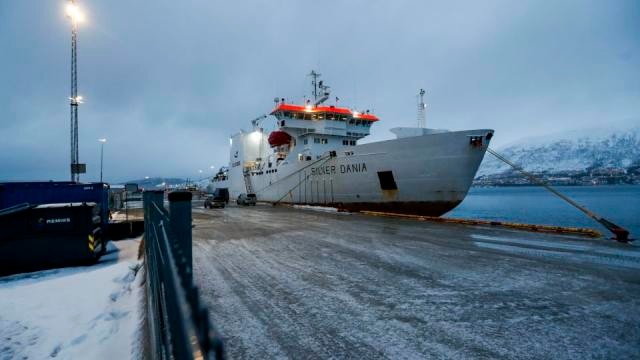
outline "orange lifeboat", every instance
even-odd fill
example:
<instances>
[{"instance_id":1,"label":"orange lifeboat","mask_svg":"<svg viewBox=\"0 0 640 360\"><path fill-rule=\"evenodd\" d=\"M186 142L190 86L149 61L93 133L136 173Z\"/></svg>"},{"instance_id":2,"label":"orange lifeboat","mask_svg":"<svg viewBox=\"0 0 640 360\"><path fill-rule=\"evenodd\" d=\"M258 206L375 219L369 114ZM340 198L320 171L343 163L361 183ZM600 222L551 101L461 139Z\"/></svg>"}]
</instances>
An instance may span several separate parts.
<instances>
[{"instance_id":1,"label":"orange lifeboat","mask_svg":"<svg viewBox=\"0 0 640 360\"><path fill-rule=\"evenodd\" d=\"M268 141L271 147L275 147L283 145L290 143L291 139L291 136L287 133L283 131L272 131L268 137Z\"/></svg>"}]
</instances>

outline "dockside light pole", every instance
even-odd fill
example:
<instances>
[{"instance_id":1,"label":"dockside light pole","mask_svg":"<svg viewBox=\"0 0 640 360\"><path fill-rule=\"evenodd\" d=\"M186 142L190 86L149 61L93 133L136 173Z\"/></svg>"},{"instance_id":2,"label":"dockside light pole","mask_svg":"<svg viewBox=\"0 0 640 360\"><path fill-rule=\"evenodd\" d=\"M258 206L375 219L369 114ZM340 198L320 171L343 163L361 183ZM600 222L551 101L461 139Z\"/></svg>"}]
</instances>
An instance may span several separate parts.
<instances>
[{"instance_id":1,"label":"dockside light pole","mask_svg":"<svg viewBox=\"0 0 640 360\"><path fill-rule=\"evenodd\" d=\"M71 162L70 166L71 176L71 181L79 181L79 173L86 173L86 164L79 164L78 137L78 106L82 101L82 97L77 95L77 35L78 25L84 18L77 5L75 0L69 0L66 6L66 15L71 21L72 28L71 47L71 84L70 107L70 140Z\"/></svg>"}]
</instances>

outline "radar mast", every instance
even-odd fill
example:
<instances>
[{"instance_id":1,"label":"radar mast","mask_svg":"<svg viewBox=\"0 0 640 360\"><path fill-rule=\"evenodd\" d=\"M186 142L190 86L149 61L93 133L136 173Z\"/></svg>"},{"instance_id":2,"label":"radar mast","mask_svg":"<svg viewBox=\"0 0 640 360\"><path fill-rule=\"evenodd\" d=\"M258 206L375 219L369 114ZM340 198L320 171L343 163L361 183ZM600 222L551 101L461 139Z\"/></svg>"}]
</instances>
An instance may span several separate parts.
<instances>
[{"instance_id":1,"label":"radar mast","mask_svg":"<svg viewBox=\"0 0 640 360\"><path fill-rule=\"evenodd\" d=\"M419 93L417 96L418 101L417 108L417 117L418 127L421 128L425 128L426 126L426 105L424 101L425 90L424 89L420 89Z\"/></svg>"},{"instance_id":2,"label":"radar mast","mask_svg":"<svg viewBox=\"0 0 640 360\"><path fill-rule=\"evenodd\" d=\"M312 76L312 84L313 90L312 92L314 100L314 106L317 106L325 102L329 98L330 92L330 87L324 84L322 80L318 80L322 74L315 72L313 69L308 76Z\"/></svg>"}]
</instances>

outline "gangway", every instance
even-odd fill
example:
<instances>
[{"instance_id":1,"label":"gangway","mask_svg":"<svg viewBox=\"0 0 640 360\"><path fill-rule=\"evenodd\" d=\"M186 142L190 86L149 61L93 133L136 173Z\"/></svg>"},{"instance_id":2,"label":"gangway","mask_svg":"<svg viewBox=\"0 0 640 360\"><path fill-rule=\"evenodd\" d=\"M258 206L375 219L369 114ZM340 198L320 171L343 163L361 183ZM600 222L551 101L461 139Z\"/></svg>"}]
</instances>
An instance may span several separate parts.
<instances>
[{"instance_id":1,"label":"gangway","mask_svg":"<svg viewBox=\"0 0 640 360\"><path fill-rule=\"evenodd\" d=\"M246 168L245 168L243 172L245 185L247 193L248 194L252 194L254 193L253 190L250 175L251 177L250 170Z\"/></svg>"}]
</instances>

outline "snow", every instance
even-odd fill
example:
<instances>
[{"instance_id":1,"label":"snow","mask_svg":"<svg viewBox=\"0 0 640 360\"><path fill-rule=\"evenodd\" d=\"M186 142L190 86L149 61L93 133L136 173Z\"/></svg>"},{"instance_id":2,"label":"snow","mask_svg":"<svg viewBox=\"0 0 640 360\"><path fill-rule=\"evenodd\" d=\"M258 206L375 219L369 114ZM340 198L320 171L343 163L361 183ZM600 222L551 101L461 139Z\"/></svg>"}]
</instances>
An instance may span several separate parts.
<instances>
[{"instance_id":1,"label":"snow","mask_svg":"<svg viewBox=\"0 0 640 360\"><path fill-rule=\"evenodd\" d=\"M297 209L325 212L343 214L351 214L347 212L341 212L339 209L332 207L314 206L308 205L293 205L293 207Z\"/></svg>"},{"instance_id":2,"label":"snow","mask_svg":"<svg viewBox=\"0 0 640 360\"><path fill-rule=\"evenodd\" d=\"M605 241L481 227L463 226L358 215L343 217L327 213L279 207L258 206L250 209L232 206L219 213L194 208L194 281L199 285L203 302L212 310L210 316L224 337L228 357L235 359L288 358L353 359L640 359L640 282L638 276L640 253L636 248Z\"/></svg>"},{"instance_id":3,"label":"snow","mask_svg":"<svg viewBox=\"0 0 640 360\"><path fill-rule=\"evenodd\" d=\"M585 129L576 131L553 134L544 137L524 138L498 149L499 153L530 171L548 171L553 172L582 170L592 167L627 167L640 159L640 126L626 129ZM486 156L478 172L478 176L503 173L511 168L507 165L490 156Z\"/></svg>"},{"instance_id":4,"label":"snow","mask_svg":"<svg viewBox=\"0 0 640 360\"><path fill-rule=\"evenodd\" d=\"M139 275L140 263L136 258L139 239L109 243L108 252L98 263L92 266L57 269L9 276L0 278L0 359L52 358L65 359L124 359L137 357L139 324L141 316L140 308L142 294Z\"/></svg>"}]
</instances>

